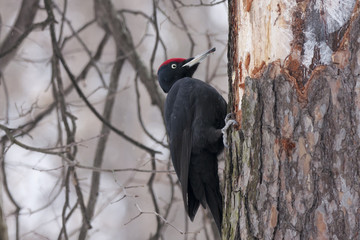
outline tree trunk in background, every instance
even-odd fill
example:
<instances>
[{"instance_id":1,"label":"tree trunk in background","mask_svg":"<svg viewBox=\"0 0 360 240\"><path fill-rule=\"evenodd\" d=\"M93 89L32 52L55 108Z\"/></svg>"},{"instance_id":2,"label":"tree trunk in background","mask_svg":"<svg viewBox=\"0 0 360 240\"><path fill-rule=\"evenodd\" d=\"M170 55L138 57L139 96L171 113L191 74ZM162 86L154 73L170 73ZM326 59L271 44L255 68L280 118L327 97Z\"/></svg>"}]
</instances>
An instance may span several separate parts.
<instances>
[{"instance_id":1,"label":"tree trunk in background","mask_svg":"<svg viewBox=\"0 0 360 240\"><path fill-rule=\"evenodd\" d=\"M27 36L30 32L25 33L29 29L33 22L38 9L39 0L23 0L21 4L19 12L16 20L12 29L0 44L0 83L1 85L4 79L2 75L4 70L9 62L13 59L16 53L18 48L22 42L26 38L23 36L24 32ZM3 190L2 186L3 182L3 176L0 170L0 179L1 183L0 190L0 240L7 240L8 236L6 218L4 214L3 203ZM0 146L0 162L4 161L3 155L5 151L4 146ZM8 51L10 49L12 50L10 52L3 56L3 53ZM0 33L1 31L2 23L0 18Z\"/></svg>"},{"instance_id":2,"label":"tree trunk in background","mask_svg":"<svg viewBox=\"0 0 360 240\"><path fill-rule=\"evenodd\" d=\"M230 110L236 113L237 119L241 124L241 128L232 131L230 139L231 146L227 151L225 177L223 239L359 239L360 223L360 36L360 5L359 0L340 1L336 0L275 0L271 1L253 0L229 0L229 80Z\"/></svg>"},{"instance_id":3,"label":"tree trunk in background","mask_svg":"<svg viewBox=\"0 0 360 240\"><path fill-rule=\"evenodd\" d=\"M39 0L23 0L21 4L19 12L16 20L11 30L0 45L0 55L1 55L11 49L9 53L4 56L0 56L0 74L11 60L12 60L16 53L18 48L27 35L30 33L29 29L33 23L38 9L39 9L38 4L39 6Z\"/></svg>"},{"instance_id":4,"label":"tree trunk in background","mask_svg":"<svg viewBox=\"0 0 360 240\"><path fill-rule=\"evenodd\" d=\"M1 180L0 187L0 240L8 240L8 230L6 220L6 216L4 215L3 198L4 198L3 193L3 178L2 171L0 171L0 182ZM1 144L0 149L1 156L0 157L0 161L2 161L4 160L2 156L4 151L3 150L4 147L3 144Z\"/></svg>"}]
</instances>

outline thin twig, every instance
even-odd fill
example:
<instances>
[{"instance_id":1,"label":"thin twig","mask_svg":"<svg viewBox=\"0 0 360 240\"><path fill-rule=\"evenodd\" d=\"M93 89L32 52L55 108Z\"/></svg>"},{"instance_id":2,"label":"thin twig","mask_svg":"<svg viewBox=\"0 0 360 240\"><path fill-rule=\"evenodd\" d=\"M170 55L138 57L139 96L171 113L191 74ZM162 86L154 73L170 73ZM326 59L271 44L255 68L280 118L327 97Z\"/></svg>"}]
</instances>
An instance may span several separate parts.
<instances>
[{"instance_id":1,"label":"thin twig","mask_svg":"<svg viewBox=\"0 0 360 240\"><path fill-rule=\"evenodd\" d=\"M58 43L59 45L62 39L62 36L64 28L64 25L66 13L67 10L68 0L64 0L64 4L62 14L60 29L58 40Z\"/></svg>"},{"instance_id":2,"label":"thin twig","mask_svg":"<svg viewBox=\"0 0 360 240\"><path fill-rule=\"evenodd\" d=\"M32 151L44 153L44 154L57 155L61 156L62 154L66 152L66 151L55 152L50 149L34 147L24 144L16 139L12 134L13 129L8 128L5 126L1 124L0 125L0 129L4 131L7 137L12 143L17 145L27 150Z\"/></svg>"},{"instance_id":3,"label":"thin twig","mask_svg":"<svg viewBox=\"0 0 360 240\"><path fill-rule=\"evenodd\" d=\"M178 9L177 8L176 3L175 5L175 0L172 0L171 2L175 10L176 9L177 9L176 13L180 21L182 26L185 31L188 38L190 42L190 51L189 56L193 56L194 54L194 49L195 43L192 37L192 36L189 31L187 24L186 24L184 19L182 15Z\"/></svg>"},{"instance_id":4,"label":"thin twig","mask_svg":"<svg viewBox=\"0 0 360 240\"><path fill-rule=\"evenodd\" d=\"M119 172L132 172L151 173L159 173L174 174L175 172L176 171L166 170L150 170L134 168L130 168L112 169L98 168L96 167L86 166L78 164L74 164L73 166L79 168L89 170L96 172L106 172L110 173Z\"/></svg>"},{"instance_id":5,"label":"thin twig","mask_svg":"<svg viewBox=\"0 0 360 240\"><path fill-rule=\"evenodd\" d=\"M138 119L141 126L146 135L154 141L159 144L166 148L169 148L169 146L165 144L161 141L157 140L146 128L141 115L141 109L140 98L140 94L138 84L137 75L136 73L135 80L135 91L136 95L137 111Z\"/></svg>"},{"instance_id":6,"label":"thin twig","mask_svg":"<svg viewBox=\"0 0 360 240\"><path fill-rule=\"evenodd\" d=\"M141 11L137 11L128 9L122 9L117 11L118 14L129 13L134 15L138 15L142 16L147 19L147 20L151 22L153 21L150 16L149 16L145 13Z\"/></svg>"},{"instance_id":7,"label":"thin twig","mask_svg":"<svg viewBox=\"0 0 360 240\"><path fill-rule=\"evenodd\" d=\"M160 35L157 22L157 10L158 0L153 0L153 18L152 16L153 21L152 21L155 31L155 42L151 56L150 61L150 70L153 75L154 73L154 71L153 66L157 50L160 37Z\"/></svg>"},{"instance_id":8,"label":"thin twig","mask_svg":"<svg viewBox=\"0 0 360 240\"><path fill-rule=\"evenodd\" d=\"M77 32L73 27L71 23L63 14L59 8L55 3L54 5L55 9L60 13L62 13L63 18L61 19L64 20L66 22L72 32L73 35L71 36L75 36L75 37L83 48L89 57L92 65L98 74L99 77L104 88L107 88L104 77L99 68L95 62L92 57L92 54L90 50L85 43L81 38Z\"/></svg>"},{"instance_id":9,"label":"thin twig","mask_svg":"<svg viewBox=\"0 0 360 240\"><path fill-rule=\"evenodd\" d=\"M227 1L225 0L215 1L212 3L205 3L201 1L203 0L200 0L200 3L198 4L186 4L184 3L180 0L174 0L177 2L182 6L180 7L185 7L187 8L192 7L190 8L199 7L211 7L219 4L224 3Z\"/></svg>"},{"instance_id":10,"label":"thin twig","mask_svg":"<svg viewBox=\"0 0 360 240\"><path fill-rule=\"evenodd\" d=\"M139 214L134 217L133 217L127 222L123 225L127 225L139 217L144 214L151 214L156 216L160 218L160 220L164 222L166 224L170 226L178 232L183 235L190 234L197 234L197 232L186 232L181 230L169 222L162 216L158 213L153 211L143 211L138 204L134 205L136 206L139 212Z\"/></svg>"},{"instance_id":11,"label":"thin twig","mask_svg":"<svg viewBox=\"0 0 360 240\"><path fill-rule=\"evenodd\" d=\"M74 35L78 35L88 27L95 23L96 23L96 19L93 19L87 22L81 27L76 31L72 33L72 35L65 37L60 47L61 50L64 49L65 46L68 41L74 37L76 36Z\"/></svg>"},{"instance_id":12,"label":"thin twig","mask_svg":"<svg viewBox=\"0 0 360 240\"><path fill-rule=\"evenodd\" d=\"M155 173L152 173L148 181L147 186L148 184L150 194L155 210L156 213L160 213L160 211L156 196L155 197L154 187L154 183ZM156 231L154 235L150 237L150 240L155 240L160 238L161 230L161 229L163 225L161 221L160 215L156 215L156 219L157 223ZM155 171L156 171L156 166L155 155L154 153L151 157L151 162L152 170Z\"/></svg>"},{"instance_id":13,"label":"thin twig","mask_svg":"<svg viewBox=\"0 0 360 240\"><path fill-rule=\"evenodd\" d=\"M175 196L175 184L172 178L171 174L168 174L167 176L169 181L170 191L170 197L169 202L165 210L164 218L167 219L169 215L171 208L174 202ZM167 225L164 225L162 229L162 232L164 232L166 228ZM170 169L170 160L168 163L168 169ZM163 237L163 235L160 236Z\"/></svg>"}]
</instances>

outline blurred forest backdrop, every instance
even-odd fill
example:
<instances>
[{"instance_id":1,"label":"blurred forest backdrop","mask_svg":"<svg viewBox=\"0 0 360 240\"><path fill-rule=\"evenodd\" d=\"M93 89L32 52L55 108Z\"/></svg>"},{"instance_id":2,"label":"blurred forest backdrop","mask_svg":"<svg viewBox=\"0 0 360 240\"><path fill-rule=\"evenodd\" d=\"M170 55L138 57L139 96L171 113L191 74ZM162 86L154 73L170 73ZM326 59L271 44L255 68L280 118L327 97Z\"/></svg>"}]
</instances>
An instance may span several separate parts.
<instances>
[{"instance_id":1,"label":"blurred forest backdrop","mask_svg":"<svg viewBox=\"0 0 360 240\"><path fill-rule=\"evenodd\" d=\"M214 46L218 50L200 66L195 76L213 85L227 98L227 71L226 60L227 38L227 3L223 0L92 0L0 0L0 113L1 209L1 232L4 239L40 239L214 239L216 231L206 211L200 210L192 224L185 214L179 187L170 160L162 114L165 96L158 86L156 75L157 68L166 58L179 57L191 57Z\"/></svg>"}]
</instances>

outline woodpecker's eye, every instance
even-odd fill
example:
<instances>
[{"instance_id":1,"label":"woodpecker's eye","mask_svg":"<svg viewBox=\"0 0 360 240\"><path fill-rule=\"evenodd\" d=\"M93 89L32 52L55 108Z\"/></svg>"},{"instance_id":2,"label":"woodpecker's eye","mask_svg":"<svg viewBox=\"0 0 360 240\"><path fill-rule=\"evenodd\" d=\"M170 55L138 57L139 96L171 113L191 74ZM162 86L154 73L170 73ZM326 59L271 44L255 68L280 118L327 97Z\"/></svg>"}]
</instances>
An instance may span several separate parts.
<instances>
[{"instance_id":1,"label":"woodpecker's eye","mask_svg":"<svg viewBox=\"0 0 360 240\"><path fill-rule=\"evenodd\" d=\"M175 64L171 64L171 68L174 69L178 66Z\"/></svg>"}]
</instances>

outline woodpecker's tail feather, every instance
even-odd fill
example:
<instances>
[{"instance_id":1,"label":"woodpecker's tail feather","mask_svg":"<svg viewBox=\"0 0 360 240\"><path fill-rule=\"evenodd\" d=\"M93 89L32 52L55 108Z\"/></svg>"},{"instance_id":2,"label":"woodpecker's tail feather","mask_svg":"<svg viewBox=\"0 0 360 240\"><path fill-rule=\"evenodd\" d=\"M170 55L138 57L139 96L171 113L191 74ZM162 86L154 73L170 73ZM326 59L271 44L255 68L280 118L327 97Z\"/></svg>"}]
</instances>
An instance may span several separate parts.
<instances>
[{"instance_id":1,"label":"woodpecker's tail feather","mask_svg":"<svg viewBox=\"0 0 360 240\"><path fill-rule=\"evenodd\" d=\"M208 205L217 226L221 235L222 211L222 197L220 192L217 161L217 158L216 154L211 153L204 151L199 154L193 154L191 157L189 173L188 195L187 208L189 216L192 219L192 221L196 213L200 203L205 209Z\"/></svg>"},{"instance_id":2,"label":"woodpecker's tail feather","mask_svg":"<svg viewBox=\"0 0 360 240\"><path fill-rule=\"evenodd\" d=\"M193 221L196 214L198 210L200 203L198 199L196 197L190 184L189 182L188 191L188 203L187 208L188 216L190 217L191 221Z\"/></svg>"},{"instance_id":3,"label":"woodpecker's tail feather","mask_svg":"<svg viewBox=\"0 0 360 240\"><path fill-rule=\"evenodd\" d=\"M222 215L222 198L219 187L219 182L217 179L217 184L215 185L215 189L213 185L205 185L205 192L207 204L209 207L216 224L220 234L221 235Z\"/></svg>"}]
</instances>

